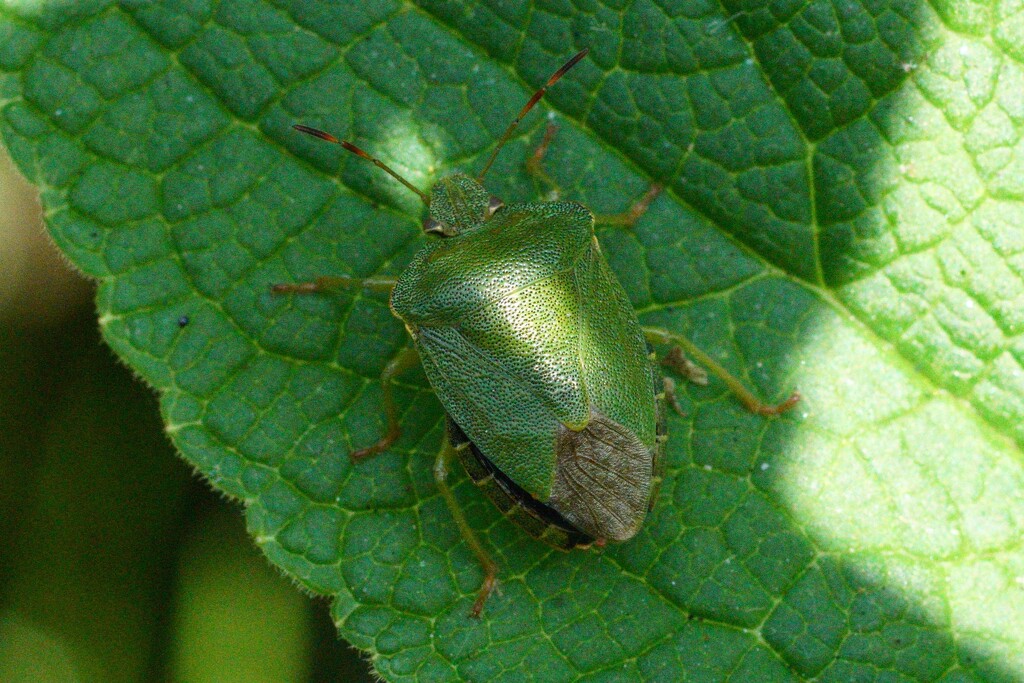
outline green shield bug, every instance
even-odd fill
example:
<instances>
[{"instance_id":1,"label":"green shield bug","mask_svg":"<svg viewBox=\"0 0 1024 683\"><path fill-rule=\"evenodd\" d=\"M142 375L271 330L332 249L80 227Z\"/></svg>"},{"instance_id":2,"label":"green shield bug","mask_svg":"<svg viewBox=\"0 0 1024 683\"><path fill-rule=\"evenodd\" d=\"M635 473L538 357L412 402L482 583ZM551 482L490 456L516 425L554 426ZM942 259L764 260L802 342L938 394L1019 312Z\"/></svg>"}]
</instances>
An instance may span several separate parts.
<instances>
[{"instance_id":1,"label":"green shield bug","mask_svg":"<svg viewBox=\"0 0 1024 683\"><path fill-rule=\"evenodd\" d=\"M430 211L422 229L438 238L422 248L398 279L323 277L309 283L273 285L275 293L312 293L341 288L364 288L390 292L390 310L404 323L413 343L389 362L381 377L388 428L380 441L350 454L355 462L388 449L400 435L390 384L398 374L420 362L447 415L446 437L434 466L435 479L462 534L484 569L484 579L470 614L478 617L496 582L497 567L465 519L446 481L452 459L460 459L471 477L509 519L540 540L565 550L628 540L638 532L655 496L664 433L661 402L676 406L671 381L662 377L648 343L672 345L666 363L698 382L701 370L685 359L684 352L723 379L751 411L774 415L794 405L797 395L777 406L763 405L730 374L684 338L664 330L643 328L595 238L594 223L602 221L632 227L661 189L656 185L624 214L597 219L579 202L559 201L507 205L483 189L483 178L521 120L557 81L588 54L584 49L559 68L530 99L505 131L476 179L458 172L440 179L427 194L357 146L316 129L296 124L296 130L338 144L379 167L418 195ZM550 183L541 163L554 130L550 125L543 141L528 163L528 170Z\"/></svg>"}]
</instances>

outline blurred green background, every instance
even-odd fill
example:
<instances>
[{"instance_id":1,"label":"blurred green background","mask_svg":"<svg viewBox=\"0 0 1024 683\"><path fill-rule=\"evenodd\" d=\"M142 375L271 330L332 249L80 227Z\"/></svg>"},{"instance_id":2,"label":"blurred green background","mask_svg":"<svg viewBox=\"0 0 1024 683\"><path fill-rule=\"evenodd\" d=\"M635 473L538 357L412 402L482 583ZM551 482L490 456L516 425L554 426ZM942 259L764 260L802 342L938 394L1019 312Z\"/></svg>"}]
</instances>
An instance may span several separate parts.
<instances>
[{"instance_id":1,"label":"blurred green background","mask_svg":"<svg viewBox=\"0 0 1024 683\"><path fill-rule=\"evenodd\" d=\"M66 681L369 681L368 664L337 638L324 601L306 596L268 565L247 537L240 506L213 493L174 452L163 435L156 400L99 340L90 284L69 269L45 236L36 193L15 172L5 152L0 148L0 560L0 679L3 683Z\"/></svg>"}]
</instances>

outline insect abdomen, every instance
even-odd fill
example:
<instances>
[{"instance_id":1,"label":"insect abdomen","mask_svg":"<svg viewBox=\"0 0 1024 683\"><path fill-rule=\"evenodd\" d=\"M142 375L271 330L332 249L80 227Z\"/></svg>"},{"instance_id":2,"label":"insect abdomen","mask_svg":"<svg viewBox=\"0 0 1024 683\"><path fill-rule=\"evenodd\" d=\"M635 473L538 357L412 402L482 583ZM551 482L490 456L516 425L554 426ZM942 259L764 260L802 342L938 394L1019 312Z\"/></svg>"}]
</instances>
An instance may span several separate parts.
<instances>
[{"instance_id":1,"label":"insect abdomen","mask_svg":"<svg viewBox=\"0 0 1024 683\"><path fill-rule=\"evenodd\" d=\"M446 420L450 441L457 451L459 458L473 482L482 489L501 512L509 517L511 521L535 538L557 548L565 550L589 546L595 539L579 530L554 509L538 501L498 469L465 434L449 415Z\"/></svg>"}]
</instances>

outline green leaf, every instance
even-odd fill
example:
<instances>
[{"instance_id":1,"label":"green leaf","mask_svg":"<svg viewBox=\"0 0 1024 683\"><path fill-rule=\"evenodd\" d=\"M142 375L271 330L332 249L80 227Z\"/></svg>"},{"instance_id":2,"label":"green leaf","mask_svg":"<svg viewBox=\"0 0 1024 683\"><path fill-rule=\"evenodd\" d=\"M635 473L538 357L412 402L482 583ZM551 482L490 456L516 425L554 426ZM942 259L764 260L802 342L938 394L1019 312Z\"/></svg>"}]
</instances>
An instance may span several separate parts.
<instances>
[{"instance_id":1,"label":"green leaf","mask_svg":"<svg viewBox=\"0 0 1024 683\"><path fill-rule=\"evenodd\" d=\"M390 680L1017 680L1024 676L1024 143L1024 16L1013 2L715 3L651 0L632 2L367 2L355 8L306 0L4 2L0 4L0 135L23 172L41 189L52 239L82 271L99 280L98 315L107 342L159 393L166 430L184 456L218 488L244 502L251 534L273 562L312 591L332 596L339 630ZM479 623L466 616L482 574L433 485L430 467L443 430L442 411L419 370L403 376L398 393L404 434L391 452L355 466L346 455L383 431L378 373L407 341L381 294L273 297L267 285L329 274L397 274L422 242L417 198L368 163L289 129L297 121L351 138L423 188L455 169L478 169L514 113L563 60L585 45L592 50L544 99L560 129L545 163L569 195L603 214L623 210L654 181L668 188L633 232L603 228L598 236L643 320L688 335L766 398L779 400L796 386L806 398L796 411L774 420L745 413L719 382L682 391L687 417L671 416L666 479L645 530L624 546L565 554L543 547L509 524L463 476L455 491L501 568L502 584ZM541 139L544 117L534 112L490 172L488 188L507 200L535 199L545 191L525 174L524 161Z\"/></svg>"}]
</instances>

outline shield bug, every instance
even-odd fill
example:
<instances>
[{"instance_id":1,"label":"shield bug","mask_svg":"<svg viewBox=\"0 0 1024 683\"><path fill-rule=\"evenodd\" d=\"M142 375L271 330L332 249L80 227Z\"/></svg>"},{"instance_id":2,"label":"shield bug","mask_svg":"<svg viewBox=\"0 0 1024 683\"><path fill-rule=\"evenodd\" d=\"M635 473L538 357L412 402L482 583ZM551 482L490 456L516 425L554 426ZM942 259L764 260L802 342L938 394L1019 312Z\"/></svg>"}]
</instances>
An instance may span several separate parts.
<instances>
[{"instance_id":1,"label":"shield bug","mask_svg":"<svg viewBox=\"0 0 1024 683\"><path fill-rule=\"evenodd\" d=\"M446 481L452 460L459 459L473 479L509 519L540 540L563 550L628 540L637 533L653 501L664 434L661 401L673 402L671 381L663 380L648 342L678 346L727 382L750 409L766 415L781 412L798 400L796 395L777 407L762 404L720 366L685 339L667 331L641 327L623 289L608 264L593 231L596 220L632 227L661 189L656 185L624 214L596 219L584 205L570 201L506 204L481 185L488 170L525 115L561 77L588 54L584 49L563 65L535 92L505 131L476 178L458 172L440 179L427 194L354 144L313 128L296 124L295 130L335 143L381 168L420 197L429 210L422 229L437 238L423 247L397 279L327 276L308 283L273 285L275 293L312 293L343 288L362 288L390 292L390 309L404 324L413 342L390 361L381 377L388 430L378 442L350 454L355 462L390 448L400 432L390 384L398 374L420 362L447 415L445 440L435 462L434 476L462 535L484 568L484 579L470 614L477 616L496 583L497 567L465 519ZM540 146L528 162L528 170L550 183L541 163L554 130L550 125ZM689 377L699 376L680 350L667 355L668 363Z\"/></svg>"}]
</instances>

